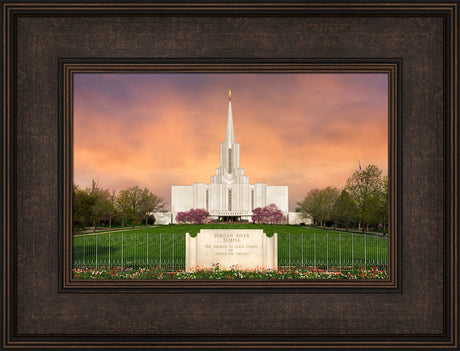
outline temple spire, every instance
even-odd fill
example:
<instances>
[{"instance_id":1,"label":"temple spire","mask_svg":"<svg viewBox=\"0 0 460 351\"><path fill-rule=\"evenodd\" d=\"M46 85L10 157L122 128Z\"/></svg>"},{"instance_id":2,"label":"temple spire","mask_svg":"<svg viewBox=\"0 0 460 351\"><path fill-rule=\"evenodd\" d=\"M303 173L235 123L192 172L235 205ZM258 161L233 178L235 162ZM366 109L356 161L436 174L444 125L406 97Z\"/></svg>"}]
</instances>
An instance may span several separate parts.
<instances>
[{"instance_id":1,"label":"temple spire","mask_svg":"<svg viewBox=\"0 0 460 351\"><path fill-rule=\"evenodd\" d=\"M229 89L229 104L227 122L227 126L225 142L226 142L228 148L232 148L232 146L234 142L234 137L233 120L232 116L231 97L231 89Z\"/></svg>"}]
</instances>

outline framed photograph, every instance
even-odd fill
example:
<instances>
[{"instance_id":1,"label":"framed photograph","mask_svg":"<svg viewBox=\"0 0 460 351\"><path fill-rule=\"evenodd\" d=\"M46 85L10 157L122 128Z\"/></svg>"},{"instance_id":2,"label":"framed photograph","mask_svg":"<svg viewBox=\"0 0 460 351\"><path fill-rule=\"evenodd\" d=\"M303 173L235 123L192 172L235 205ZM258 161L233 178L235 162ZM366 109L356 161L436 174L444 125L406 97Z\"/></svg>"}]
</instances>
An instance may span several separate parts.
<instances>
[{"instance_id":1,"label":"framed photograph","mask_svg":"<svg viewBox=\"0 0 460 351\"><path fill-rule=\"evenodd\" d=\"M187 3L17 3L3 2L3 216L3 349L162 349L205 348L258 349L374 349L458 349L458 188L458 129L457 82L458 8L454 0L442 4L361 2L357 4L275 3L227 4ZM348 228L348 217L322 217L301 206L316 188L331 186L334 204L357 184L374 166L387 192L386 211L354 219L351 225L373 234L325 233L324 238L274 232L258 241L238 229L265 225L263 206L274 205L271 225L294 221L298 205L302 220ZM214 273L234 268L234 256L251 266L260 265L288 273L281 279L221 276L201 279L194 267L212 265ZM192 211L204 211L209 232L169 234L156 231L195 225ZM85 203L104 193L114 206L94 214ZM135 211L123 208L123 197L137 192L148 206ZM293 274L318 271L335 272L320 279L297 279ZM364 264L361 279L331 279ZM159 279L134 279L153 267ZM91 279L98 275L127 273L124 279ZM314 185L302 188L309 168ZM385 279L366 279L383 271ZM258 257L259 261L242 260L244 256Z\"/></svg>"},{"instance_id":2,"label":"framed photograph","mask_svg":"<svg viewBox=\"0 0 460 351\"><path fill-rule=\"evenodd\" d=\"M118 72L118 68L107 64L91 65L65 63L63 69L72 91L64 91L71 97L73 110L64 118L73 128L68 158L73 174L72 247L63 251L72 254L72 278L82 284L81 279L113 280L128 279L154 280L153 284L164 285L160 280L179 280L171 283L181 285L183 280L214 279L221 288L226 280L297 279L314 283L318 280L333 280L331 287L337 288L337 280L349 279L369 287L369 280L383 280L386 285L394 283L396 277L389 278L391 254L396 252L396 230L388 238L388 154L397 152L388 143L389 128L395 132L395 113L389 111L389 94L394 98L396 65L369 66L325 64L318 68L311 64L249 64L252 71L240 73L240 65L227 66L208 64L209 73L196 73L197 65L190 64L187 72L177 72L163 64L160 72L155 64L138 66L134 73ZM205 169L211 169L216 166L215 175L207 176ZM250 173L263 175L251 180Z\"/></svg>"}]
</instances>

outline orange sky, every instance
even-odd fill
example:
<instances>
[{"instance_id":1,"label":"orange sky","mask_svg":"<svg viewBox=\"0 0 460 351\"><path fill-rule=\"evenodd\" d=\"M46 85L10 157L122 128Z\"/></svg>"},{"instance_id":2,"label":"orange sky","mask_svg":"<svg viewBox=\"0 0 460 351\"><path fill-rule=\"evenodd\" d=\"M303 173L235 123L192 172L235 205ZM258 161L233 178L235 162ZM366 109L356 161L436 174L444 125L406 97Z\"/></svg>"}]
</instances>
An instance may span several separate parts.
<instances>
[{"instance_id":1,"label":"orange sky","mask_svg":"<svg viewBox=\"0 0 460 351\"><path fill-rule=\"evenodd\" d=\"M386 74L317 73L313 74L214 74L145 73L129 74L91 74L74 74L74 182L83 187L89 186L93 178L107 188L117 190L134 185L148 188L165 199L169 210L171 185L190 185L194 182L208 183L219 164L219 143L224 141L228 106L228 88L232 87L232 101L235 138L240 144L240 163L251 183L264 182L270 185L289 185L289 210L294 210L297 202L302 200L309 190L330 185L340 187L358 166L358 160L363 167L372 163L388 172L388 83Z\"/></svg>"}]
</instances>

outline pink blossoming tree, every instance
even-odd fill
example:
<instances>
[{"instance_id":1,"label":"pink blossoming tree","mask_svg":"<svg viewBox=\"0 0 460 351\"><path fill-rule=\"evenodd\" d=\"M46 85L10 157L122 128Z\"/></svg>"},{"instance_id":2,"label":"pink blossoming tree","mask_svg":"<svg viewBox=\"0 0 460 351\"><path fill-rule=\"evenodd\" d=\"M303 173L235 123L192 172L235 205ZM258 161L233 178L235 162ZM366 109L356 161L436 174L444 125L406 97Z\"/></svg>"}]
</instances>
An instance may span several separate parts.
<instances>
[{"instance_id":1,"label":"pink blossoming tree","mask_svg":"<svg viewBox=\"0 0 460 351\"><path fill-rule=\"evenodd\" d=\"M176 221L177 223L186 224L204 224L208 222L209 213L206 210L202 209L192 209L189 211L183 212L179 212L176 216Z\"/></svg>"},{"instance_id":2,"label":"pink blossoming tree","mask_svg":"<svg viewBox=\"0 0 460 351\"><path fill-rule=\"evenodd\" d=\"M274 203L269 205L262 208L257 208L253 209L252 222L260 224L283 224L287 223L287 219L277 207Z\"/></svg>"}]
</instances>

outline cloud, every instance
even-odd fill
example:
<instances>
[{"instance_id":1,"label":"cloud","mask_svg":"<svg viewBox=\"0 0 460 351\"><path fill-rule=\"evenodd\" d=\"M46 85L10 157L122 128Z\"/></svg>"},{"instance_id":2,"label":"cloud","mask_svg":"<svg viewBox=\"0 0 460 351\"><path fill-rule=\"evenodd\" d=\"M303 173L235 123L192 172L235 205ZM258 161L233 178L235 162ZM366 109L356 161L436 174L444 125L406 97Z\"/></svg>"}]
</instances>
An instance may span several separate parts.
<instances>
[{"instance_id":1,"label":"cloud","mask_svg":"<svg viewBox=\"0 0 460 351\"><path fill-rule=\"evenodd\" d=\"M94 178L107 187L116 190L132 185L146 186L169 201L171 185L189 185L195 182L208 182L219 165L219 143L224 141L228 105L227 90L231 81L235 137L241 148L240 166L246 170L251 182L265 182L271 185L289 185L290 209L312 188L331 185L341 187L356 168L358 160L364 165L372 162L387 172L388 156L388 120L387 77L383 74L76 74L74 89L74 182L87 187Z\"/></svg>"}]
</instances>

